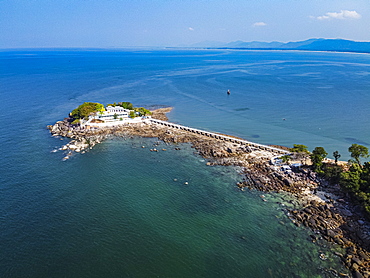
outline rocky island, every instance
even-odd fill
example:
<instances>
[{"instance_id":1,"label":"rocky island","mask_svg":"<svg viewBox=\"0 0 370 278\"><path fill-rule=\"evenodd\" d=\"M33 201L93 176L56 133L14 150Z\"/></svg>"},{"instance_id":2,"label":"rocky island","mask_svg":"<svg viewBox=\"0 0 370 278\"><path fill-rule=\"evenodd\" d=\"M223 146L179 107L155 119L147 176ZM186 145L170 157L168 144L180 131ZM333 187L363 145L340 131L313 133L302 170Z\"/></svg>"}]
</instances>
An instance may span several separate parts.
<instances>
[{"instance_id":1,"label":"rocky island","mask_svg":"<svg viewBox=\"0 0 370 278\"><path fill-rule=\"evenodd\" d=\"M323 178L313 167L315 160L301 152L295 153L292 149L276 146L265 146L253 143L231 136L206 132L193 132L174 124L165 125L167 120L166 113L170 112L172 108L163 108L152 111L134 108L130 103L121 103L117 105L109 105L105 108L95 105L86 105L77 111L73 110L69 117L48 126L52 136L71 138L70 142L59 149L66 152L65 161L75 152L83 153L90 149L107 138L114 136L129 138L136 136L145 137L154 137L177 148L179 143L190 143L195 150L203 157L207 159L207 165L231 165L240 167L243 179L236 185L241 191L247 188L267 192L287 192L295 197L294 208L285 209L287 215L296 226L303 225L313 230L310 240L316 242L324 240L341 247L342 252L336 252L332 255L340 257L343 263L350 271L354 277L370 277L370 226L362 210L351 201L350 195L340 189L338 184L334 184ZM335 276L350 277L349 274L341 273L331 269ZM327 165L334 164L334 161L326 160ZM325 254L320 254L321 259L326 260ZM165 151L154 148L149 151Z\"/></svg>"}]
</instances>

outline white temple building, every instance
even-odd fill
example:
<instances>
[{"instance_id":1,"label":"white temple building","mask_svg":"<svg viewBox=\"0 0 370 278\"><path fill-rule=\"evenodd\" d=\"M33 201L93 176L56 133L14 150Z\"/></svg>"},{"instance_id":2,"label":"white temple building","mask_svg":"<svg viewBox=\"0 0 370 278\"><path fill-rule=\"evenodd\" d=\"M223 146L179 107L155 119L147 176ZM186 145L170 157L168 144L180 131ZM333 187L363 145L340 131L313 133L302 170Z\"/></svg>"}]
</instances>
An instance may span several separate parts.
<instances>
[{"instance_id":1,"label":"white temple building","mask_svg":"<svg viewBox=\"0 0 370 278\"><path fill-rule=\"evenodd\" d=\"M106 109L106 111L100 112L95 113L89 116L89 120L100 120L105 122L109 121L113 121L122 119L129 118L130 110L124 108L120 106L107 106Z\"/></svg>"},{"instance_id":2,"label":"white temple building","mask_svg":"<svg viewBox=\"0 0 370 278\"><path fill-rule=\"evenodd\" d=\"M146 117L137 117L131 118L130 115L131 110L124 108L120 106L106 106L105 111L93 113L89 116L88 120L80 120L80 126L84 127L88 127L111 126L130 123L135 123L142 122Z\"/></svg>"}]
</instances>

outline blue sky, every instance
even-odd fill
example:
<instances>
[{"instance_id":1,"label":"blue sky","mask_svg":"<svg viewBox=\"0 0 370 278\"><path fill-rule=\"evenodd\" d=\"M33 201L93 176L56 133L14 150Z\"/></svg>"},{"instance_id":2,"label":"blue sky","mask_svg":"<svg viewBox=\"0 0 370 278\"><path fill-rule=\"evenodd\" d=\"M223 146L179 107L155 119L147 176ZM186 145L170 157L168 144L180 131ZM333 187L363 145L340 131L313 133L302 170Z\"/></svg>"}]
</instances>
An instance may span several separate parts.
<instances>
[{"instance_id":1,"label":"blue sky","mask_svg":"<svg viewBox=\"0 0 370 278\"><path fill-rule=\"evenodd\" d=\"M19 0L0 0L0 48L57 47L118 47L141 46L181 46L206 41L232 42L237 40L248 41L297 41L312 38L340 38L361 41L370 41L370 0L351 1L339 0L174 0Z\"/></svg>"}]
</instances>

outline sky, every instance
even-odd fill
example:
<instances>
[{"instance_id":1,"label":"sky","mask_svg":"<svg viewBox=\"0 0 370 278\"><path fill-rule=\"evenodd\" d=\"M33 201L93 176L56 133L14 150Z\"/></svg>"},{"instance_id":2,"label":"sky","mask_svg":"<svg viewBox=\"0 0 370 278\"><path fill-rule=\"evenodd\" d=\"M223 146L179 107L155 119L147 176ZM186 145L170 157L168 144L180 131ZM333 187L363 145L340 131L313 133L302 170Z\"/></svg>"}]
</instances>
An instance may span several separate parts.
<instances>
[{"instance_id":1,"label":"sky","mask_svg":"<svg viewBox=\"0 0 370 278\"><path fill-rule=\"evenodd\" d=\"M312 38L339 38L360 41L370 41L370 0L201 0L0 0L0 48L28 48L81 47L114 48L140 46L186 46L205 41L229 42L238 41L278 41L283 42L304 40Z\"/></svg>"}]
</instances>

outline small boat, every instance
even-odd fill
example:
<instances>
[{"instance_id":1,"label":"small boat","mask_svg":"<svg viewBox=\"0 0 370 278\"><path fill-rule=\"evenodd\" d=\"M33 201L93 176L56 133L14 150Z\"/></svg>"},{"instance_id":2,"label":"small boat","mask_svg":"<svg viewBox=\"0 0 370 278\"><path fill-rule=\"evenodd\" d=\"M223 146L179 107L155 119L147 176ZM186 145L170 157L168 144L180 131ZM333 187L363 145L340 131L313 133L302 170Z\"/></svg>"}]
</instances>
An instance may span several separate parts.
<instances>
[{"instance_id":1,"label":"small boat","mask_svg":"<svg viewBox=\"0 0 370 278\"><path fill-rule=\"evenodd\" d=\"M227 93L227 95L230 95L230 90L228 90Z\"/></svg>"}]
</instances>

